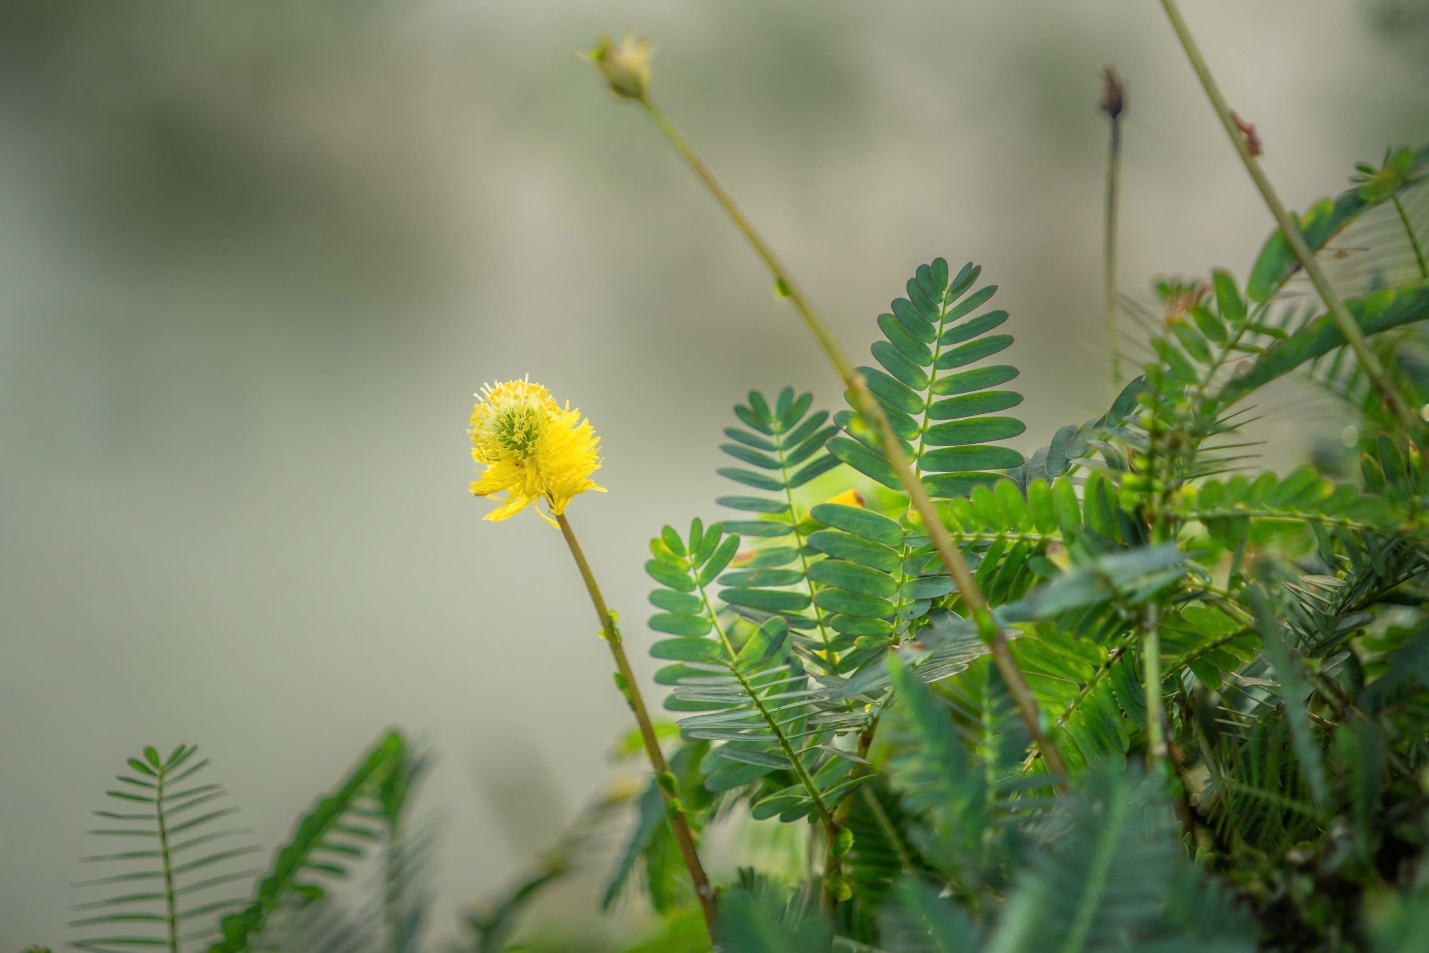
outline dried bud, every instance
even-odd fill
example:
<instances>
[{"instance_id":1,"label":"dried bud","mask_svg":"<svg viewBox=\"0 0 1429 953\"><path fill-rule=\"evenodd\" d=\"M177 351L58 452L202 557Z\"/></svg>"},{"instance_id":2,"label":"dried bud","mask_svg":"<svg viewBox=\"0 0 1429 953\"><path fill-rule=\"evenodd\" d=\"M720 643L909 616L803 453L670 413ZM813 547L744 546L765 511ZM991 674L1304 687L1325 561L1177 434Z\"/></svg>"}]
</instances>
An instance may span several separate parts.
<instances>
[{"instance_id":1,"label":"dried bud","mask_svg":"<svg viewBox=\"0 0 1429 953\"><path fill-rule=\"evenodd\" d=\"M617 47L608 37L601 37L596 46L589 54L589 59L596 65L611 91L618 96L643 101L647 97L651 78L650 59L653 48L650 42L627 34Z\"/></svg>"},{"instance_id":2,"label":"dried bud","mask_svg":"<svg viewBox=\"0 0 1429 953\"><path fill-rule=\"evenodd\" d=\"M1101 109L1109 118L1115 122L1125 110L1126 102L1126 85L1113 66L1109 64L1103 67L1102 76L1104 83L1103 97L1099 105Z\"/></svg>"},{"instance_id":3,"label":"dried bud","mask_svg":"<svg viewBox=\"0 0 1429 953\"><path fill-rule=\"evenodd\" d=\"M1261 157L1263 153L1263 147L1254 124L1248 123L1232 111L1231 116L1235 124L1245 138L1248 151L1252 157Z\"/></svg>"}]
</instances>

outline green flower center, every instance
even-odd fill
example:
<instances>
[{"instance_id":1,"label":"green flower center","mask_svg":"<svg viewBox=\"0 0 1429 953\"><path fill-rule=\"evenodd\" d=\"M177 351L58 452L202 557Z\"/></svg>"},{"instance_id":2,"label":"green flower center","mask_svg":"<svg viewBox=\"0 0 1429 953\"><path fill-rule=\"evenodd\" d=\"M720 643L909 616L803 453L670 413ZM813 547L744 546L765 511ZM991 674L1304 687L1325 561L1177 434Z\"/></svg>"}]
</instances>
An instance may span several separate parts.
<instances>
[{"instance_id":1,"label":"green flower center","mask_svg":"<svg viewBox=\"0 0 1429 953\"><path fill-rule=\"evenodd\" d=\"M522 458L532 455L541 436L543 428L543 419L538 409L528 407L509 410L500 414L494 422L494 435L497 442L506 450Z\"/></svg>"}]
</instances>

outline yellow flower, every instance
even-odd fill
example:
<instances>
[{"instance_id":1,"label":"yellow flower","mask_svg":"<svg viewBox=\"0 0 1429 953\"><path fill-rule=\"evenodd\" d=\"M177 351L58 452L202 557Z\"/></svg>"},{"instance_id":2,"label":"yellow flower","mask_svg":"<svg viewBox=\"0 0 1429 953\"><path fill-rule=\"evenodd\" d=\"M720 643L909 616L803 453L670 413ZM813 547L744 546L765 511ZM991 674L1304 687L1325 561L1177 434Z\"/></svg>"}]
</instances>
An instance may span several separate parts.
<instances>
[{"instance_id":1,"label":"yellow flower","mask_svg":"<svg viewBox=\"0 0 1429 953\"><path fill-rule=\"evenodd\" d=\"M578 409L560 407L543 386L523 380L484 385L472 413L470 433L473 459L487 468L469 488L475 496L495 497L501 504L484 518L495 521L506 519L537 500L544 500L551 515L539 514L554 526L552 515L560 515L574 496L587 490L605 491L589 479L602 462L597 454L599 439L588 420L583 420Z\"/></svg>"},{"instance_id":2,"label":"yellow flower","mask_svg":"<svg viewBox=\"0 0 1429 953\"><path fill-rule=\"evenodd\" d=\"M866 507L866 498L855 489L848 489L824 501L825 503L846 505L856 507Z\"/></svg>"}]
</instances>

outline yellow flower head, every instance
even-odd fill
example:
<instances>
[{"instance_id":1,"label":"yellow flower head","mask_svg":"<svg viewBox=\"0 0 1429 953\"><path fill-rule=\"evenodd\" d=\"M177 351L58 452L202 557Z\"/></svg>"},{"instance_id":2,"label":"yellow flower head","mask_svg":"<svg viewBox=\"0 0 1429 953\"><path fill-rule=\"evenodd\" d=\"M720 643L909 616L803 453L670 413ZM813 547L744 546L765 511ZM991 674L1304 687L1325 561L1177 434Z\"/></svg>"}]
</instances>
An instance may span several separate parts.
<instances>
[{"instance_id":1,"label":"yellow flower head","mask_svg":"<svg viewBox=\"0 0 1429 953\"><path fill-rule=\"evenodd\" d=\"M552 516L561 514L572 497L586 490L605 491L589 479L601 463L597 453L599 439L588 420L583 420L578 409L560 407L545 388L524 379L483 386L470 419L473 460L487 468L469 488L474 495L490 497L505 493L498 507L484 518L495 521L506 519L536 500L544 500ZM539 514L555 526L549 514Z\"/></svg>"}]
</instances>

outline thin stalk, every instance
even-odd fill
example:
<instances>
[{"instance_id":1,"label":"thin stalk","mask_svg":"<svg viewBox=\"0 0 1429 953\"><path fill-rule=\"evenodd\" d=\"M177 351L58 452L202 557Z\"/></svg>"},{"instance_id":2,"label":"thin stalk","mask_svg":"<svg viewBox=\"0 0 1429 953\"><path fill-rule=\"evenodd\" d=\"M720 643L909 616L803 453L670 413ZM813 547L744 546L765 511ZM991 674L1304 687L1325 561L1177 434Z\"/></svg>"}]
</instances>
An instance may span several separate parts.
<instances>
[{"instance_id":1,"label":"thin stalk","mask_svg":"<svg viewBox=\"0 0 1429 953\"><path fill-rule=\"evenodd\" d=\"M1066 777L1066 765L1058 747L1043 730L1037 701L1016 663L1007 640L921 481L914 473L898 438L891 430L878 403L849 360L833 334L731 196L678 129L647 95L638 100L658 127L701 180L765 264L775 280L778 291L789 299L843 381L856 411L878 438L884 455L904 487L946 569L954 581L1011 692L1031 736L1036 741L1051 774Z\"/></svg>"},{"instance_id":2,"label":"thin stalk","mask_svg":"<svg viewBox=\"0 0 1429 953\"><path fill-rule=\"evenodd\" d=\"M717 946L717 919L714 891L702 866L688 822L674 790L673 777L663 753L623 645L621 636L583 551L565 514L556 514L556 519L584 581L600 623L605 641L610 648L617 670L617 683L634 715L649 760L654 771L681 857L689 873L712 942Z\"/></svg>"},{"instance_id":3,"label":"thin stalk","mask_svg":"<svg viewBox=\"0 0 1429 953\"><path fill-rule=\"evenodd\" d=\"M1125 88L1111 65L1104 69L1105 93L1101 106L1103 112L1108 116L1110 129L1105 189L1104 228L1104 306L1106 343L1109 353L1110 399L1114 401L1121 389L1120 342L1116 301L1117 287L1119 186L1121 159L1121 116L1125 106Z\"/></svg>"},{"instance_id":4,"label":"thin stalk","mask_svg":"<svg viewBox=\"0 0 1429 953\"><path fill-rule=\"evenodd\" d=\"M164 813L164 788L168 765L166 764L156 770L155 806L164 889L166 920L168 935L168 948L171 953L179 953L176 900L166 819Z\"/></svg>"},{"instance_id":5,"label":"thin stalk","mask_svg":"<svg viewBox=\"0 0 1429 953\"><path fill-rule=\"evenodd\" d=\"M1304 239L1299 227L1282 202L1258 160L1251 150L1188 28L1175 0L1161 0L1163 8L1205 92L1262 198L1271 212L1289 246L1325 304L1332 318L1386 405L1391 408L1407 433L1416 433L1421 423L1390 381L1377 357L1370 348L1361 329L1330 282Z\"/></svg>"},{"instance_id":6,"label":"thin stalk","mask_svg":"<svg viewBox=\"0 0 1429 953\"><path fill-rule=\"evenodd\" d=\"M1426 260L1425 254L1417 236L1416 232L1398 195L1395 195L1392 200L1405 231L1416 259L1421 278L1429 280L1429 264Z\"/></svg>"},{"instance_id":7,"label":"thin stalk","mask_svg":"<svg viewBox=\"0 0 1429 953\"><path fill-rule=\"evenodd\" d=\"M842 877L844 865L844 853L839 842L842 832L846 829L852 808L853 796L846 796L833 812L832 824L828 831L828 841L826 845L824 866L825 876L825 906L831 910L839 900L830 887L836 879ZM867 770L865 762L879 723L876 715L860 733L855 754L861 761L856 761L850 775L850 781L860 778Z\"/></svg>"}]
</instances>

